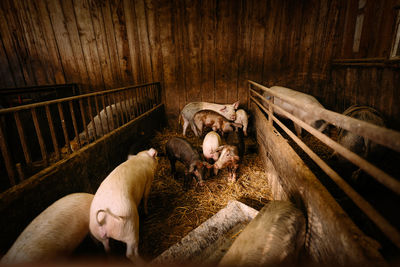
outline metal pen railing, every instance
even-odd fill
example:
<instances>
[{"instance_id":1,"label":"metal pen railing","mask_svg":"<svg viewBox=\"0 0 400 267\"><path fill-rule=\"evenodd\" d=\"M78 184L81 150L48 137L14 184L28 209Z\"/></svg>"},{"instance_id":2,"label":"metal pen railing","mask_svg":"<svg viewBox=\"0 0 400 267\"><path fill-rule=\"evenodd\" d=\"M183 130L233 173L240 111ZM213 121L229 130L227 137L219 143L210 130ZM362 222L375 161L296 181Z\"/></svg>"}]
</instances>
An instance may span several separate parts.
<instances>
[{"instance_id":1,"label":"metal pen railing","mask_svg":"<svg viewBox=\"0 0 400 267\"><path fill-rule=\"evenodd\" d=\"M69 155L73 152L92 142L153 108L161 103L161 85L157 82L114 89L37 103L0 110L0 145L2 160L0 164L1 176L0 189L3 190L19 183L31 175Z\"/></svg>"},{"instance_id":2,"label":"metal pen railing","mask_svg":"<svg viewBox=\"0 0 400 267\"><path fill-rule=\"evenodd\" d=\"M249 100L254 102L260 109L267 113L271 124L273 121L278 124L307 155L322 169L376 225L386 236L390 240L400 249L400 232L394 227L375 209L362 197L335 171L329 166L300 139L273 115L273 110L276 110L306 130L325 144L357 166L364 170L379 182L397 194L400 192L400 185L399 181L351 151L342 146L330 138L278 106L273 103L273 98L269 100L264 97L252 88L254 87L266 93L273 97L278 97L282 100L289 103L302 110L306 110L316 117L323 119L332 124L338 126L372 140L396 151L399 151L400 133L362 121L352 118L321 108L314 106L310 107L306 104L297 102L286 96L271 90L267 87L263 86L252 81L249 81ZM268 108L264 107L262 102L266 103ZM359 127L353 127L354 124Z\"/></svg>"}]
</instances>

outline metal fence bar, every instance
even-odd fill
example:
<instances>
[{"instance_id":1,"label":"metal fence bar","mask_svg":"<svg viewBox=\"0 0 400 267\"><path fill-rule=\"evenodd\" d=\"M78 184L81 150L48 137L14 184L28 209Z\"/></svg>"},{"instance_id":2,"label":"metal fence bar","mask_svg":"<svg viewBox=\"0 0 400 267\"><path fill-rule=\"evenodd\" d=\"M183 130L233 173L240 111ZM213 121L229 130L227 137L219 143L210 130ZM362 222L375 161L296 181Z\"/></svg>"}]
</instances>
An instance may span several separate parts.
<instances>
[{"instance_id":1,"label":"metal fence bar","mask_svg":"<svg viewBox=\"0 0 400 267\"><path fill-rule=\"evenodd\" d=\"M300 104L283 94L278 93L271 90L267 87L263 86L252 81L247 81L251 84L263 91L271 95L279 98L303 110L306 109L311 114L316 117L324 120L336 126L352 132L358 135L369 139L377 143L392 149L400 153L400 132L385 128L360 120L350 117L319 107L309 104Z\"/></svg>"},{"instance_id":2,"label":"metal fence bar","mask_svg":"<svg viewBox=\"0 0 400 267\"><path fill-rule=\"evenodd\" d=\"M58 160L62 157L61 156L60 150L58 146L58 142L56 136L53 122L52 117L49 106L50 105L46 105L45 107L47 119L49 126L50 131L52 139L53 147L56 155L56 159Z\"/></svg>"},{"instance_id":3,"label":"metal fence bar","mask_svg":"<svg viewBox=\"0 0 400 267\"><path fill-rule=\"evenodd\" d=\"M37 116L36 109L32 107L31 112L36 132L38 139L41 152L43 161L44 161L45 166L47 166L48 162L47 152L39 124L39 122Z\"/></svg>"},{"instance_id":4,"label":"metal fence bar","mask_svg":"<svg viewBox=\"0 0 400 267\"><path fill-rule=\"evenodd\" d=\"M101 118L98 102L97 95L95 95L94 98L95 103L95 107L98 119L99 119L99 121L101 133L98 134L105 135L104 129L103 127L102 116Z\"/></svg>"},{"instance_id":5,"label":"metal fence bar","mask_svg":"<svg viewBox=\"0 0 400 267\"><path fill-rule=\"evenodd\" d=\"M69 139L64 116L61 103L57 103L58 110L60 118L63 131L65 142L67 146L67 150L68 154L71 154L72 152Z\"/></svg>"},{"instance_id":6,"label":"metal fence bar","mask_svg":"<svg viewBox=\"0 0 400 267\"><path fill-rule=\"evenodd\" d=\"M105 95L103 94L102 93L101 97L103 108L106 119L106 129L108 134L110 132L109 121L109 115L107 109L107 107L105 101Z\"/></svg>"},{"instance_id":7,"label":"metal fence bar","mask_svg":"<svg viewBox=\"0 0 400 267\"><path fill-rule=\"evenodd\" d=\"M87 100L89 111L90 120L92 124L94 139L97 140L97 130L95 126L93 113L92 108L92 106L90 102L90 97L88 97ZM92 137L90 131L89 133L89 137L88 142ZM90 130L89 128L88 131ZM90 125L90 122L89 123Z\"/></svg>"},{"instance_id":8,"label":"metal fence bar","mask_svg":"<svg viewBox=\"0 0 400 267\"><path fill-rule=\"evenodd\" d=\"M79 138L78 128L77 124L74 110L72 101L69 101L69 106L72 119L73 125L74 130L76 138L77 138L77 142L80 149L81 146L80 137Z\"/></svg>"},{"instance_id":9,"label":"metal fence bar","mask_svg":"<svg viewBox=\"0 0 400 267\"><path fill-rule=\"evenodd\" d=\"M22 147L26 163L29 164L33 163L32 162L31 156L30 153L26 140L23 128L20 120L19 113L20 112L15 112L14 115L14 117L16 124Z\"/></svg>"},{"instance_id":10,"label":"metal fence bar","mask_svg":"<svg viewBox=\"0 0 400 267\"><path fill-rule=\"evenodd\" d=\"M11 156L6 142L5 137L3 130L3 126L1 122L0 125L0 146L5 165L8 175L9 180L11 185L12 186L16 184L15 179L15 173L11 159Z\"/></svg>"},{"instance_id":11,"label":"metal fence bar","mask_svg":"<svg viewBox=\"0 0 400 267\"><path fill-rule=\"evenodd\" d=\"M110 94L106 94L107 103L110 108L109 111L110 111L111 119L111 129L115 129L117 128L116 126L117 124L115 120L116 116L114 116L113 112L113 108L112 104L113 105L111 101L110 100Z\"/></svg>"},{"instance_id":12,"label":"metal fence bar","mask_svg":"<svg viewBox=\"0 0 400 267\"><path fill-rule=\"evenodd\" d=\"M89 140L89 136L86 122L86 118L83 106L83 100L81 99L79 99L79 104L81 113L82 121L84 129L85 134L86 136L86 140Z\"/></svg>"},{"instance_id":13,"label":"metal fence bar","mask_svg":"<svg viewBox=\"0 0 400 267\"><path fill-rule=\"evenodd\" d=\"M400 233L377 211L363 198L350 186L346 183L342 177L340 176L316 154L301 140L281 122L275 117L271 111L266 109L258 100L251 95L251 100L260 108L268 114L269 118L273 119L296 143L309 156L350 198L378 227L396 246L400 248ZM269 104L273 103L269 100L265 101Z\"/></svg>"},{"instance_id":14,"label":"metal fence bar","mask_svg":"<svg viewBox=\"0 0 400 267\"><path fill-rule=\"evenodd\" d=\"M353 152L347 149L312 127L302 121L285 110L271 103L261 95L255 91L251 89L251 92L258 96L259 98L273 106L273 108L284 114L288 118L312 134L322 142L347 159L375 178L376 180L384 185L395 193L400 194L400 182L396 179L392 177L370 163Z\"/></svg>"}]
</instances>

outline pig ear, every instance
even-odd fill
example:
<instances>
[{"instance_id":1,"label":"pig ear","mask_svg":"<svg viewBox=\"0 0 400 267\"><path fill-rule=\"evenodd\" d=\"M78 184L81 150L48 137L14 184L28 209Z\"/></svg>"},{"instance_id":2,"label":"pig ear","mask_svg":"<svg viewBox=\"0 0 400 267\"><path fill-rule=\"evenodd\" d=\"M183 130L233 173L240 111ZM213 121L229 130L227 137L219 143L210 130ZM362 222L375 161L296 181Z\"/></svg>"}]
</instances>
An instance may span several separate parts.
<instances>
[{"instance_id":1,"label":"pig ear","mask_svg":"<svg viewBox=\"0 0 400 267\"><path fill-rule=\"evenodd\" d=\"M239 156L235 156L232 158L236 161L239 161L240 157L239 159Z\"/></svg>"},{"instance_id":2,"label":"pig ear","mask_svg":"<svg viewBox=\"0 0 400 267\"><path fill-rule=\"evenodd\" d=\"M153 148L149 149L147 152L151 157L155 158L157 155L157 151Z\"/></svg>"},{"instance_id":3,"label":"pig ear","mask_svg":"<svg viewBox=\"0 0 400 267\"><path fill-rule=\"evenodd\" d=\"M225 106L219 110L221 111L221 112L226 110L226 106Z\"/></svg>"},{"instance_id":4,"label":"pig ear","mask_svg":"<svg viewBox=\"0 0 400 267\"><path fill-rule=\"evenodd\" d=\"M224 146L220 146L213 152L221 152L223 150Z\"/></svg>"},{"instance_id":5,"label":"pig ear","mask_svg":"<svg viewBox=\"0 0 400 267\"><path fill-rule=\"evenodd\" d=\"M233 106L235 110L239 107L240 101L235 101L237 102L233 103Z\"/></svg>"}]
</instances>

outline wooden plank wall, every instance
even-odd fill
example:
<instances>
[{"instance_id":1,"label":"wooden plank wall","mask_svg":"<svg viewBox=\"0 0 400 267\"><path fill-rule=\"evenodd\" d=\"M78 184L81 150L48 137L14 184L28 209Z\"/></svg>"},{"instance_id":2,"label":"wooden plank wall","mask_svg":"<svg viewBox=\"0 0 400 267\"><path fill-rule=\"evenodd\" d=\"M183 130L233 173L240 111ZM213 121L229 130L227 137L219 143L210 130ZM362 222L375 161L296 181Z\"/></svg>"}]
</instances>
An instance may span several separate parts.
<instances>
[{"instance_id":1,"label":"wooden plank wall","mask_svg":"<svg viewBox=\"0 0 400 267\"><path fill-rule=\"evenodd\" d=\"M343 79L341 71L331 79L331 60L340 54L348 5L346 0L309 0L305 1L289 0L203 0L47 0L27 1L19 0L1 0L0 5L0 88L77 82L84 92L107 89L139 83L157 81L164 82L166 111L169 118L175 122L181 108L190 101L231 102L240 99L243 105L247 100L247 78L268 86L281 85L312 94L329 108L341 110L337 102L348 102L348 99L338 99L338 95L348 97L348 92L337 91L351 89L351 98L366 98L365 104L372 104L385 115L398 116L400 101L395 97L398 75L386 70L377 73L377 79L367 79L371 84L356 81L361 78L356 74ZM372 89L380 89L375 94L384 94L383 99L393 99L390 105L368 93ZM357 84L365 84L356 88L351 82L342 84L338 81L350 78ZM369 76L369 69L360 76L365 78ZM381 91L383 85L392 89Z\"/></svg>"}]
</instances>

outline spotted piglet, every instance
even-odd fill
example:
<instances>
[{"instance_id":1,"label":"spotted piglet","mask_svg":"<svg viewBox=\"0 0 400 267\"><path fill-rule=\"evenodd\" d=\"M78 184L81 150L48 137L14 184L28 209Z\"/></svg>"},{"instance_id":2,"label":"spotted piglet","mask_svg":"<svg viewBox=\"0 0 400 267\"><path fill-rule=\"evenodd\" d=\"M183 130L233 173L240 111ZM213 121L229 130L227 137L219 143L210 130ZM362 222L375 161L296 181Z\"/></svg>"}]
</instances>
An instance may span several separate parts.
<instances>
[{"instance_id":1,"label":"spotted piglet","mask_svg":"<svg viewBox=\"0 0 400 267\"><path fill-rule=\"evenodd\" d=\"M193 176L195 178L200 186L203 186L203 180L206 168L212 168L212 166L206 162L201 160L199 155L197 151L191 146L191 144L184 139L176 137L169 139L166 145L166 153L170 162L171 166L171 171L174 176L176 173L175 165L176 161L180 161L185 165L185 169L184 188L187 189Z\"/></svg>"}]
</instances>

